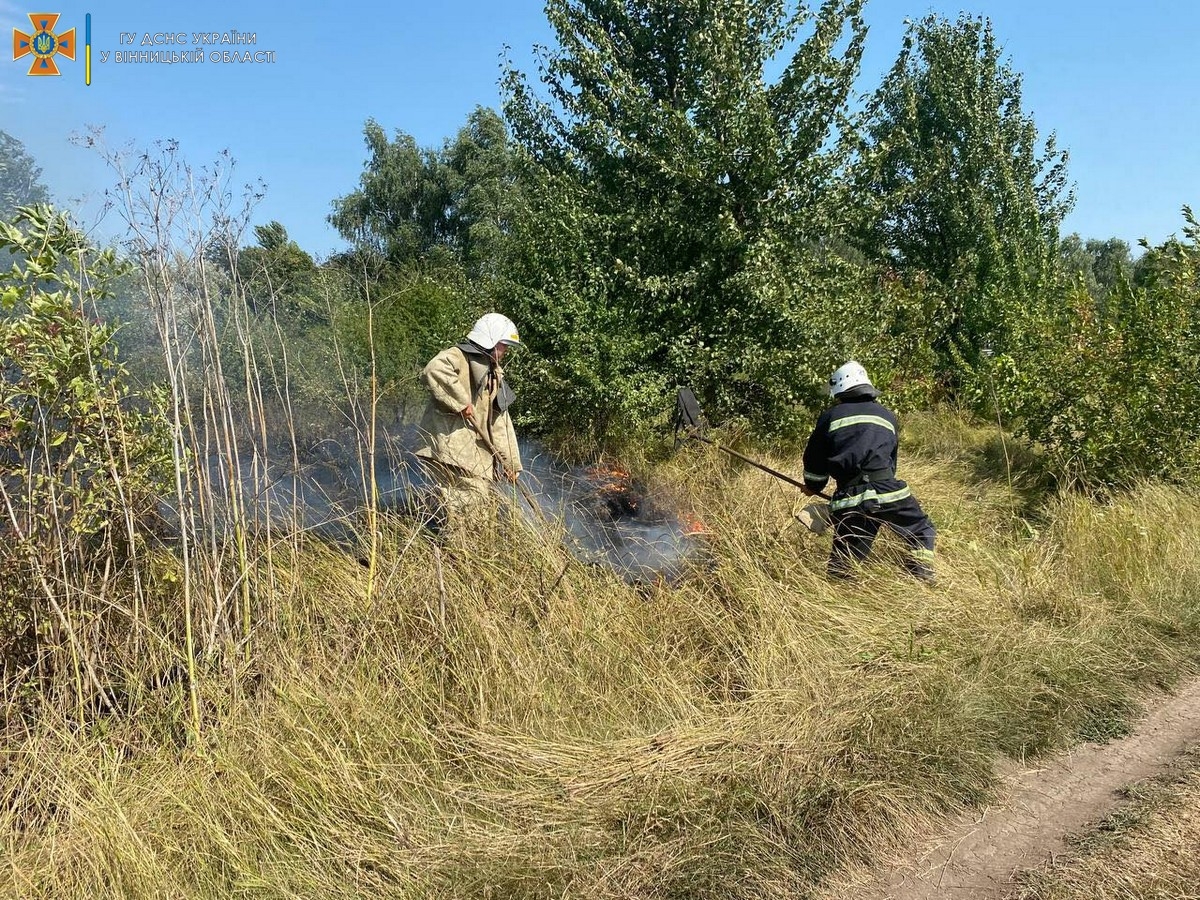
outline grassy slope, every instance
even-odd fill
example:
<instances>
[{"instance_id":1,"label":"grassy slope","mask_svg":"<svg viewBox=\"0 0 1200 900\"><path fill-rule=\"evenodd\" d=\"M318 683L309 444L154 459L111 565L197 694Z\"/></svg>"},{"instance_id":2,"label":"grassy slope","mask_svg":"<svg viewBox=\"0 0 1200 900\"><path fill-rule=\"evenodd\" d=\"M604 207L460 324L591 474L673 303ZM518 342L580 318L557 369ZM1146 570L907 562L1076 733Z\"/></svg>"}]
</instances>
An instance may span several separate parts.
<instances>
[{"instance_id":1,"label":"grassy slope","mask_svg":"<svg viewBox=\"0 0 1200 900\"><path fill-rule=\"evenodd\" d=\"M852 585L829 585L822 575L829 543L788 524L799 497L766 477L693 446L653 476L710 525L715 565L676 588L626 586L609 574L576 569L548 601L543 592L561 567L557 554L509 531L449 547L443 561L444 609L432 544L400 523L390 533L381 591L367 603L364 570L352 556L316 546L276 565L274 594L257 600L279 611L250 668L212 672L205 678L206 732L199 747L177 740L185 706L179 685L158 687L134 714L81 729L52 721L4 754L5 792L0 808L0 896L82 897L795 897L848 858L865 858L932 818L987 796L997 754L1031 754L1085 736L1117 732L1140 684L1168 685L1198 657L1200 512L1186 493L1148 486L1103 509L1074 497L1043 501L1034 516L1009 489L1003 461L989 434L943 414L911 420L901 469L940 528L939 588L919 587L883 558Z\"/></svg>"}]
</instances>

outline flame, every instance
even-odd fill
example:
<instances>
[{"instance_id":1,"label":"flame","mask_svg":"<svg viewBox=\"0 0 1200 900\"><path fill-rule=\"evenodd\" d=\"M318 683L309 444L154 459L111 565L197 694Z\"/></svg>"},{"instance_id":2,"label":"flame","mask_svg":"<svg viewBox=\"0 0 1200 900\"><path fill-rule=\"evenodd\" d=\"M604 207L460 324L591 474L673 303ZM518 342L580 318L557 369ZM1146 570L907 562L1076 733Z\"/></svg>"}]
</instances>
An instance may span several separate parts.
<instances>
[{"instance_id":1,"label":"flame","mask_svg":"<svg viewBox=\"0 0 1200 900\"><path fill-rule=\"evenodd\" d=\"M593 496L607 506L609 514L614 517L637 516L641 514L642 499L634 488L631 474L627 469L615 464L599 464L587 468L586 474L593 487Z\"/></svg>"},{"instance_id":2,"label":"flame","mask_svg":"<svg viewBox=\"0 0 1200 900\"><path fill-rule=\"evenodd\" d=\"M616 485L620 482L626 489L631 479L631 474L628 469L614 463L615 464L596 464L587 468L587 474L590 479L602 482L606 485Z\"/></svg>"},{"instance_id":3,"label":"flame","mask_svg":"<svg viewBox=\"0 0 1200 900\"><path fill-rule=\"evenodd\" d=\"M632 476L628 470L616 464L603 465L598 464L587 468L587 476L595 485L598 492L602 494L624 495L632 492Z\"/></svg>"},{"instance_id":4,"label":"flame","mask_svg":"<svg viewBox=\"0 0 1200 900\"><path fill-rule=\"evenodd\" d=\"M708 528L701 518L691 513L683 513L681 517L684 535L689 537L693 536L706 535L710 533Z\"/></svg>"}]
</instances>

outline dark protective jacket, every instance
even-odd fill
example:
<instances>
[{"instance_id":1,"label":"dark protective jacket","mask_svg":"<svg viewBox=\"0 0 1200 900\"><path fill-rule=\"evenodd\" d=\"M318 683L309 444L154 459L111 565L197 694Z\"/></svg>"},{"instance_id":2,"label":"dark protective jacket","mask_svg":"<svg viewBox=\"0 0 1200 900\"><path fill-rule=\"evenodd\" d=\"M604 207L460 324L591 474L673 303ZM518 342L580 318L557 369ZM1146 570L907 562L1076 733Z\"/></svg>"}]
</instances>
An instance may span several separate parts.
<instances>
[{"instance_id":1,"label":"dark protective jacket","mask_svg":"<svg viewBox=\"0 0 1200 900\"><path fill-rule=\"evenodd\" d=\"M821 414L808 441L803 458L805 485L816 491L823 490L831 477L838 483L830 504L830 511L834 513L858 509L866 512L911 497L907 484L896 478L899 426L895 414L872 398L864 397L859 399L843 400Z\"/></svg>"}]
</instances>

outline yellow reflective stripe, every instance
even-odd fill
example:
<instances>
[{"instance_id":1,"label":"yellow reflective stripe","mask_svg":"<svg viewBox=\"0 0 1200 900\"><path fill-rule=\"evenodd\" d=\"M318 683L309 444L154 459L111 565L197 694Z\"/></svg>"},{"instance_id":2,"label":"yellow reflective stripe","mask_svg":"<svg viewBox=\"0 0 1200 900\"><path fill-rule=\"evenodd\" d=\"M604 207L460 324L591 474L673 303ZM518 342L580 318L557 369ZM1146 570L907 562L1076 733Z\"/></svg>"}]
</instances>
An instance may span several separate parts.
<instances>
[{"instance_id":1,"label":"yellow reflective stripe","mask_svg":"<svg viewBox=\"0 0 1200 900\"><path fill-rule=\"evenodd\" d=\"M895 491L879 493L870 488L863 493L831 501L829 505L831 511L835 511L855 507L868 500L875 500L882 504L893 502L911 496L910 488L906 487Z\"/></svg>"},{"instance_id":2,"label":"yellow reflective stripe","mask_svg":"<svg viewBox=\"0 0 1200 900\"><path fill-rule=\"evenodd\" d=\"M932 550L924 548L914 548L909 551L911 556L917 559L925 561L932 561L935 557L935 552Z\"/></svg>"},{"instance_id":3,"label":"yellow reflective stripe","mask_svg":"<svg viewBox=\"0 0 1200 900\"><path fill-rule=\"evenodd\" d=\"M828 480L828 475L823 475L811 472L808 470L803 470L803 476L806 481L812 481L816 482Z\"/></svg>"},{"instance_id":4,"label":"yellow reflective stripe","mask_svg":"<svg viewBox=\"0 0 1200 900\"><path fill-rule=\"evenodd\" d=\"M833 431L841 428L859 424L872 424L879 425L894 433L895 429L891 422L882 417L873 415L854 415L837 419L830 422L829 431Z\"/></svg>"}]
</instances>

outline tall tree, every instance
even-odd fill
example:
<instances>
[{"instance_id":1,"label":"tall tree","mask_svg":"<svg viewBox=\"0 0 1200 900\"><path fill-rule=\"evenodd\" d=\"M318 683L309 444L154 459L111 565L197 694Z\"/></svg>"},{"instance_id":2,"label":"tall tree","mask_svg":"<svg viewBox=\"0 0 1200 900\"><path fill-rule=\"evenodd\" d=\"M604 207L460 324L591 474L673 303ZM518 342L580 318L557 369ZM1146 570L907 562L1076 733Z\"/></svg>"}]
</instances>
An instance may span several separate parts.
<instances>
[{"instance_id":1,"label":"tall tree","mask_svg":"<svg viewBox=\"0 0 1200 900\"><path fill-rule=\"evenodd\" d=\"M825 238L838 218L840 173L846 158L840 131L865 36L860 0L826 0L817 8L771 0L713 3L708 0L550 0L546 10L560 45L540 65L547 96L540 96L524 74L510 68L504 81L508 119L537 176L525 223L517 309L524 330L550 361L542 370L548 388L596 425L661 404L663 388L672 380L689 380L731 412L762 413L768 405L786 403L794 383L767 384L765 372L782 362L774 350L792 349L804 341L781 307L779 287L790 279L782 264L796 248ZM787 47L796 48L777 79L767 75ZM721 391L717 385L732 376L746 379L741 389Z\"/></svg>"},{"instance_id":2,"label":"tall tree","mask_svg":"<svg viewBox=\"0 0 1200 900\"><path fill-rule=\"evenodd\" d=\"M1068 279L1081 281L1090 296L1097 298L1101 294L1094 270L1095 260L1087 245L1078 233L1072 233L1059 241L1058 254L1060 269Z\"/></svg>"},{"instance_id":3,"label":"tall tree","mask_svg":"<svg viewBox=\"0 0 1200 900\"><path fill-rule=\"evenodd\" d=\"M267 224L253 227L258 245L243 248L237 256L238 275L247 292L247 299L255 309L286 308L293 312L302 311L311 316L315 305L307 295L312 291L317 268L311 256L289 238L286 228L276 220Z\"/></svg>"},{"instance_id":4,"label":"tall tree","mask_svg":"<svg viewBox=\"0 0 1200 900\"><path fill-rule=\"evenodd\" d=\"M48 202L49 198L47 188L40 182L41 170L19 140L0 130L0 218L11 219L18 207Z\"/></svg>"},{"instance_id":5,"label":"tall tree","mask_svg":"<svg viewBox=\"0 0 1200 900\"><path fill-rule=\"evenodd\" d=\"M420 148L412 136L398 131L391 141L377 122L369 119L363 131L370 154L357 189L335 201L330 223L357 248L375 251L394 264L403 264L438 251L445 251L476 269L495 256L510 226L513 198L519 187L511 143L503 120L492 110L478 106L452 140L447 140L440 150Z\"/></svg>"},{"instance_id":6,"label":"tall tree","mask_svg":"<svg viewBox=\"0 0 1200 900\"><path fill-rule=\"evenodd\" d=\"M974 307L961 309L949 335L961 348L974 349L984 340L1005 340L1007 314L1022 315L1006 303L1034 297L1047 285L1055 260L1059 224L1073 204L1073 191L1067 186L1066 152L1057 150L1053 133L1041 144L1033 118L1022 109L1021 77L1003 57L988 20L963 15L955 23L932 14L909 27L899 58L870 102L859 174L863 195L873 201L864 241L869 251L898 265L931 274Z\"/></svg>"},{"instance_id":7,"label":"tall tree","mask_svg":"<svg viewBox=\"0 0 1200 900\"><path fill-rule=\"evenodd\" d=\"M1105 300L1118 284L1132 279L1134 266L1130 245L1124 240L1117 238L1110 238L1106 240L1089 239L1084 247L1093 260L1093 270L1099 290L1098 299Z\"/></svg>"},{"instance_id":8,"label":"tall tree","mask_svg":"<svg viewBox=\"0 0 1200 900\"><path fill-rule=\"evenodd\" d=\"M412 259L448 242L446 214L450 202L440 161L435 151L419 148L413 136L398 131L394 140L389 140L383 128L371 118L364 127L364 136L370 154L357 189L334 201L329 221L343 237L357 248L371 250L396 262Z\"/></svg>"},{"instance_id":9,"label":"tall tree","mask_svg":"<svg viewBox=\"0 0 1200 900\"><path fill-rule=\"evenodd\" d=\"M523 190L516 151L504 121L495 111L485 107L477 107L452 141L446 143L441 156L450 204L446 212L448 229L470 275L493 274L500 268Z\"/></svg>"},{"instance_id":10,"label":"tall tree","mask_svg":"<svg viewBox=\"0 0 1200 900\"><path fill-rule=\"evenodd\" d=\"M1111 238L1106 240L1090 239L1084 242L1076 232L1062 239L1059 246L1059 259L1062 270L1068 277L1081 279L1089 294L1103 311L1111 293L1123 281L1132 281L1134 274L1134 266L1129 244L1120 238Z\"/></svg>"}]
</instances>

